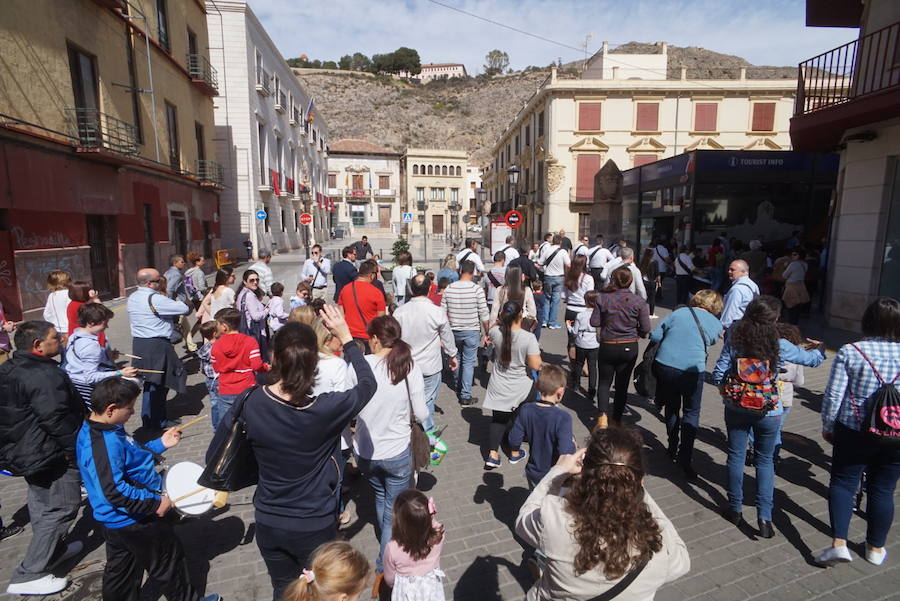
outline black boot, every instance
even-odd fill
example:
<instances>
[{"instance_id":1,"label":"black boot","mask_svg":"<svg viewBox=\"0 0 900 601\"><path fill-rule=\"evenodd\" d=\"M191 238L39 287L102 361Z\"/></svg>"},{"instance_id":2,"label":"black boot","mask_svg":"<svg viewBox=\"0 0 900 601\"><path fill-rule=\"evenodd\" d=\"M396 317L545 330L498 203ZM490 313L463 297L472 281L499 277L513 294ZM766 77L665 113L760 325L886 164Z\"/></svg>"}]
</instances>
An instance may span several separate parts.
<instances>
[{"instance_id":1,"label":"black boot","mask_svg":"<svg viewBox=\"0 0 900 601\"><path fill-rule=\"evenodd\" d=\"M758 521L758 528L760 537L768 539L774 537L774 528L772 522L769 520L764 520L760 518Z\"/></svg>"}]
</instances>

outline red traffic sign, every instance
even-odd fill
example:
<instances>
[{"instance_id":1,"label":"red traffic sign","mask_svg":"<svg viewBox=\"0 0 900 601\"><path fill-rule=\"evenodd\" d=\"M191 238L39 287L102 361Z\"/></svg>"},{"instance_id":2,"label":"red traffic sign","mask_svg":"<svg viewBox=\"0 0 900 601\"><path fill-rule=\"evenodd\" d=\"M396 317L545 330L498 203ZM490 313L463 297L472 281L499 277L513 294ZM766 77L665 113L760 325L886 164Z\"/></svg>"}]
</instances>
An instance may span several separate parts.
<instances>
[{"instance_id":1,"label":"red traffic sign","mask_svg":"<svg viewBox=\"0 0 900 601\"><path fill-rule=\"evenodd\" d=\"M299 216L299 220L300 224L304 225L308 225L312 222L313 218L311 214L307 213L303 213Z\"/></svg>"},{"instance_id":2,"label":"red traffic sign","mask_svg":"<svg viewBox=\"0 0 900 601\"><path fill-rule=\"evenodd\" d=\"M516 210L511 210L505 214L505 220L508 225L512 228L516 228L522 224L523 218L522 214Z\"/></svg>"}]
</instances>

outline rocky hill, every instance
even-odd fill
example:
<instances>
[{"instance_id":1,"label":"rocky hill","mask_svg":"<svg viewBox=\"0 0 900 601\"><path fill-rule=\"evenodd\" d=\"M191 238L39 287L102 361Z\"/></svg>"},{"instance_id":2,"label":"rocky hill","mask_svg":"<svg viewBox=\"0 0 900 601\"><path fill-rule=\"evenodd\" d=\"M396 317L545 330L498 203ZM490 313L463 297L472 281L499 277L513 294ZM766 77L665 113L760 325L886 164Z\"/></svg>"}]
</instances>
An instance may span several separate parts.
<instances>
[{"instance_id":1,"label":"rocky hill","mask_svg":"<svg viewBox=\"0 0 900 601\"><path fill-rule=\"evenodd\" d=\"M471 164L482 165L489 161L491 148L510 121L549 75L549 69L530 69L492 78L482 76L429 82L425 85L413 84L393 78L362 73L295 69L298 78L315 97L317 108L330 127L329 139L354 138L363 139L401 151L408 147L463 149L471 153ZM796 67L755 67L742 58L693 47L683 48L668 46L668 78L679 78L681 65L688 67L688 78L737 79L739 67L748 67L747 78L794 78ZM657 45L632 42L612 50L618 53L662 51ZM560 77L577 77L581 67L581 61L560 66Z\"/></svg>"}]
</instances>

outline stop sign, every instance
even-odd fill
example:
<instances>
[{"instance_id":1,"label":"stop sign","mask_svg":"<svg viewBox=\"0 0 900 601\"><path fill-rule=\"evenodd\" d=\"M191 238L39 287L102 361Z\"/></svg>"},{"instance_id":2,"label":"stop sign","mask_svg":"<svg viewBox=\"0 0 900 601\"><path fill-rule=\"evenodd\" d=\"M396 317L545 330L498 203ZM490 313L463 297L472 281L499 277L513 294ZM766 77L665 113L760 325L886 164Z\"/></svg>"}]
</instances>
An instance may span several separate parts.
<instances>
[{"instance_id":1,"label":"stop sign","mask_svg":"<svg viewBox=\"0 0 900 601\"><path fill-rule=\"evenodd\" d=\"M305 225L309 225L312 221L312 215L308 213L304 213L299 216L299 220L300 224Z\"/></svg>"}]
</instances>

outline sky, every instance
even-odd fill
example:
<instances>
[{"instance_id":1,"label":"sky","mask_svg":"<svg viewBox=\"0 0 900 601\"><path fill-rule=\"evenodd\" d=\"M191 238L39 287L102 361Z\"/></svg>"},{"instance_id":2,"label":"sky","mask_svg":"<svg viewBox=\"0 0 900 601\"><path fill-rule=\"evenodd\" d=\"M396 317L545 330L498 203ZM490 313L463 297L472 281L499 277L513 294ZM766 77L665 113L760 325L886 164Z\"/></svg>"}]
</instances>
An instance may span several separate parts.
<instances>
[{"instance_id":1,"label":"sky","mask_svg":"<svg viewBox=\"0 0 900 601\"><path fill-rule=\"evenodd\" d=\"M422 63L443 62L463 62L471 76L482 71L485 55L494 48L508 53L512 69L521 69L529 65L544 66L560 58L565 63L583 58L582 46L589 34L588 56L598 51L604 39L613 46L630 41L650 42L665 41L674 46L697 46L718 52L740 56L757 65L790 66L857 38L857 29L805 27L805 0L347 0L248 0L252 8L286 59L306 54L310 59L337 60L343 55L359 51L367 55L390 52L403 45L418 50ZM545 41L457 12L441 3L559 43Z\"/></svg>"}]
</instances>

